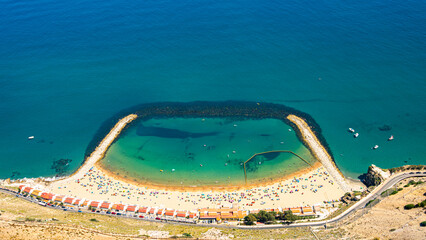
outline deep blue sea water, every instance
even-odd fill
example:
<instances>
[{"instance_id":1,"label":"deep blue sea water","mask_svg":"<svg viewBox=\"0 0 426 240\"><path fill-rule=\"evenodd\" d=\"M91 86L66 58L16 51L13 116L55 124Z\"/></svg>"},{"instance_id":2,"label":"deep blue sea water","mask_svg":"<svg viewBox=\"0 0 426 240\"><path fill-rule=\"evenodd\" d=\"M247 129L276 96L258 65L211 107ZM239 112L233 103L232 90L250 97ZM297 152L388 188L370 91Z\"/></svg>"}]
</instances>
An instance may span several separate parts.
<instances>
[{"instance_id":1,"label":"deep blue sea water","mask_svg":"<svg viewBox=\"0 0 426 240\"><path fill-rule=\"evenodd\" d=\"M312 115L320 125L339 166L347 176L355 177L366 170L371 163L385 168L408 164L426 164L426 3L420 0L396 1L250 1L69 1L0 1L0 177L19 177L49 176L55 173L51 166L53 161L63 158L72 159L68 171L74 171L83 161L84 150L103 121L122 109L141 103L161 101L228 100L248 100L281 103L304 111ZM349 127L355 128L361 137L355 139L345 130ZM391 126L392 130L385 132L377 129L384 124ZM390 142L385 141L393 133L395 140ZM36 140L28 141L26 137L36 135ZM370 150L376 143L380 146L376 151Z\"/></svg>"}]
</instances>

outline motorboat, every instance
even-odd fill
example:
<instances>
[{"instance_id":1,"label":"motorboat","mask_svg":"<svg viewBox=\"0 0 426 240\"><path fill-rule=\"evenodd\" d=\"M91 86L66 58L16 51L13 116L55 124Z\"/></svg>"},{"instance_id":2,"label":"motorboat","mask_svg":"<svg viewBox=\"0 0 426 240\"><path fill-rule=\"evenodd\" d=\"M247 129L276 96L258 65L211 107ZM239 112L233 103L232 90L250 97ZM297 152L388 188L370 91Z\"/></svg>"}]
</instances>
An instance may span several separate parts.
<instances>
[{"instance_id":1,"label":"motorboat","mask_svg":"<svg viewBox=\"0 0 426 240\"><path fill-rule=\"evenodd\" d=\"M375 145L372 149L374 150L380 147L378 146L380 145Z\"/></svg>"},{"instance_id":2,"label":"motorboat","mask_svg":"<svg viewBox=\"0 0 426 240\"><path fill-rule=\"evenodd\" d=\"M355 133L354 136L354 138L357 138L359 135L359 133Z\"/></svg>"},{"instance_id":3,"label":"motorboat","mask_svg":"<svg viewBox=\"0 0 426 240\"><path fill-rule=\"evenodd\" d=\"M388 139L388 141L392 141L394 138L394 136L392 134Z\"/></svg>"},{"instance_id":4,"label":"motorboat","mask_svg":"<svg viewBox=\"0 0 426 240\"><path fill-rule=\"evenodd\" d=\"M356 132L355 131L353 128L349 128L348 131L352 133Z\"/></svg>"},{"instance_id":5,"label":"motorboat","mask_svg":"<svg viewBox=\"0 0 426 240\"><path fill-rule=\"evenodd\" d=\"M29 135L28 140L31 140L35 138L34 136L30 136Z\"/></svg>"}]
</instances>

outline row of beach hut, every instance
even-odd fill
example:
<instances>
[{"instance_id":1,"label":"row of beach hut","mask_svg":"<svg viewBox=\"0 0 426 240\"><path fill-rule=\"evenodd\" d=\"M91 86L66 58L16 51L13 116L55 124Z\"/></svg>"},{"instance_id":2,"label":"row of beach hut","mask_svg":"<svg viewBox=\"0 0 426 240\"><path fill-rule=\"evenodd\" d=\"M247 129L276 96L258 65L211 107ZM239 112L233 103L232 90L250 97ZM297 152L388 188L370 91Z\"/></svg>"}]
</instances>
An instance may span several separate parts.
<instances>
[{"instance_id":1,"label":"row of beach hut","mask_svg":"<svg viewBox=\"0 0 426 240\"><path fill-rule=\"evenodd\" d=\"M25 193L33 196L42 198L46 202L62 203L69 206L86 207L96 211L112 212L113 214L120 213L127 213L150 218L158 218L170 220L193 220L198 219L205 222L230 221L242 219L250 213L258 213L260 210L243 211L236 208L222 208L216 209L204 208L200 209L196 212L176 210L172 209L156 207L150 207L112 203L103 201L94 201L86 199L80 199L67 196L59 195L41 191L21 184L20 189L21 193ZM263 209L261 210L272 212L283 212L289 210L295 215L304 216L315 216L320 210L318 206L307 206L305 207L284 208L268 209Z\"/></svg>"}]
</instances>

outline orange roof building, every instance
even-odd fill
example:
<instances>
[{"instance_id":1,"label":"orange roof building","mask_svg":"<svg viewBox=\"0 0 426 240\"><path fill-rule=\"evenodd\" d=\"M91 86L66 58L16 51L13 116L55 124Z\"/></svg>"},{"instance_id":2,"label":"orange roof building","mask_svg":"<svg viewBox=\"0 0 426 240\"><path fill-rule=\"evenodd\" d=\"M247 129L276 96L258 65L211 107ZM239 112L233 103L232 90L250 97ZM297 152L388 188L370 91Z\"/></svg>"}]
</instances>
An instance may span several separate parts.
<instances>
[{"instance_id":1,"label":"orange roof building","mask_svg":"<svg viewBox=\"0 0 426 240\"><path fill-rule=\"evenodd\" d=\"M144 208L139 208L138 212L141 213L147 213L147 209L149 208L146 207L142 207Z\"/></svg>"},{"instance_id":2,"label":"orange roof building","mask_svg":"<svg viewBox=\"0 0 426 240\"><path fill-rule=\"evenodd\" d=\"M38 195L42 192L38 190L33 190L31 193L31 195L38 196L40 196Z\"/></svg>"},{"instance_id":3,"label":"orange roof building","mask_svg":"<svg viewBox=\"0 0 426 240\"><path fill-rule=\"evenodd\" d=\"M174 216L174 214L175 210L166 210L165 213L166 216Z\"/></svg>"},{"instance_id":4,"label":"orange roof building","mask_svg":"<svg viewBox=\"0 0 426 240\"><path fill-rule=\"evenodd\" d=\"M65 196L56 196L54 199L54 201L58 202L62 202L62 201L64 197Z\"/></svg>"},{"instance_id":5,"label":"orange roof building","mask_svg":"<svg viewBox=\"0 0 426 240\"><path fill-rule=\"evenodd\" d=\"M178 217L185 218L186 216L186 212L184 211L178 211L176 215Z\"/></svg>"},{"instance_id":6,"label":"orange roof building","mask_svg":"<svg viewBox=\"0 0 426 240\"><path fill-rule=\"evenodd\" d=\"M66 198L64 202L69 204L73 204L72 203L74 199L74 198L73 198L70 197Z\"/></svg>"},{"instance_id":7,"label":"orange roof building","mask_svg":"<svg viewBox=\"0 0 426 240\"><path fill-rule=\"evenodd\" d=\"M85 206L88 206L89 201L87 200L85 200L82 204L83 208Z\"/></svg>"},{"instance_id":8,"label":"orange roof building","mask_svg":"<svg viewBox=\"0 0 426 240\"><path fill-rule=\"evenodd\" d=\"M110 203L104 202L103 202L100 207L100 208L105 209L109 209Z\"/></svg>"},{"instance_id":9,"label":"orange roof building","mask_svg":"<svg viewBox=\"0 0 426 240\"><path fill-rule=\"evenodd\" d=\"M24 190L24 192L28 193L34 188L29 187L25 187Z\"/></svg>"},{"instance_id":10,"label":"orange roof building","mask_svg":"<svg viewBox=\"0 0 426 240\"><path fill-rule=\"evenodd\" d=\"M296 208L291 208L289 209L292 213L298 215L296 214L301 214L302 212L300 207Z\"/></svg>"},{"instance_id":11,"label":"orange roof building","mask_svg":"<svg viewBox=\"0 0 426 240\"><path fill-rule=\"evenodd\" d=\"M159 215L163 215L163 209L159 209L156 214Z\"/></svg>"},{"instance_id":12,"label":"orange roof building","mask_svg":"<svg viewBox=\"0 0 426 240\"><path fill-rule=\"evenodd\" d=\"M150 214L154 214L155 210L155 208L151 208L149 212Z\"/></svg>"},{"instance_id":13,"label":"orange roof building","mask_svg":"<svg viewBox=\"0 0 426 240\"><path fill-rule=\"evenodd\" d=\"M76 199L74 202L75 205L79 205L79 204L81 200L80 199Z\"/></svg>"},{"instance_id":14,"label":"orange roof building","mask_svg":"<svg viewBox=\"0 0 426 240\"><path fill-rule=\"evenodd\" d=\"M135 212L136 208L136 206L128 206L126 210L126 211L131 212Z\"/></svg>"},{"instance_id":15,"label":"orange roof building","mask_svg":"<svg viewBox=\"0 0 426 240\"><path fill-rule=\"evenodd\" d=\"M92 201L90 205L92 207L98 207L99 203L100 202Z\"/></svg>"},{"instance_id":16,"label":"orange roof building","mask_svg":"<svg viewBox=\"0 0 426 240\"><path fill-rule=\"evenodd\" d=\"M46 200L52 200L54 195L55 194L50 193L46 193L44 191L41 195L42 198Z\"/></svg>"},{"instance_id":17,"label":"orange roof building","mask_svg":"<svg viewBox=\"0 0 426 240\"><path fill-rule=\"evenodd\" d=\"M121 204L114 204L112 208L116 210L122 210L120 211L124 210L125 205Z\"/></svg>"}]
</instances>

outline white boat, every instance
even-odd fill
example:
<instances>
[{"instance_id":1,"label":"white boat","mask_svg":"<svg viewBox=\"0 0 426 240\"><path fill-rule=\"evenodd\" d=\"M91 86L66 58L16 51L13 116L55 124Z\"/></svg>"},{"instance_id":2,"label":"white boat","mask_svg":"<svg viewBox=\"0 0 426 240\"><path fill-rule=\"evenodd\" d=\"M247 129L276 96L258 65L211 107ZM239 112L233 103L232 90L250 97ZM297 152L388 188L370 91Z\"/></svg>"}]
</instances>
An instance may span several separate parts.
<instances>
[{"instance_id":1,"label":"white boat","mask_svg":"<svg viewBox=\"0 0 426 240\"><path fill-rule=\"evenodd\" d=\"M375 145L372 149L374 150L380 147L377 145Z\"/></svg>"},{"instance_id":2,"label":"white boat","mask_svg":"<svg viewBox=\"0 0 426 240\"><path fill-rule=\"evenodd\" d=\"M394 138L394 136L392 134L389 139L388 137L388 141L392 141Z\"/></svg>"},{"instance_id":3,"label":"white boat","mask_svg":"<svg viewBox=\"0 0 426 240\"><path fill-rule=\"evenodd\" d=\"M353 128L349 128L348 131L352 133L356 132L355 131Z\"/></svg>"},{"instance_id":4,"label":"white boat","mask_svg":"<svg viewBox=\"0 0 426 240\"><path fill-rule=\"evenodd\" d=\"M355 133L354 136L354 138L357 138L359 135L359 133Z\"/></svg>"},{"instance_id":5,"label":"white boat","mask_svg":"<svg viewBox=\"0 0 426 240\"><path fill-rule=\"evenodd\" d=\"M35 138L34 136L30 136L29 135L28 140L31 140Z\"/></svg>"}]
</instances>

